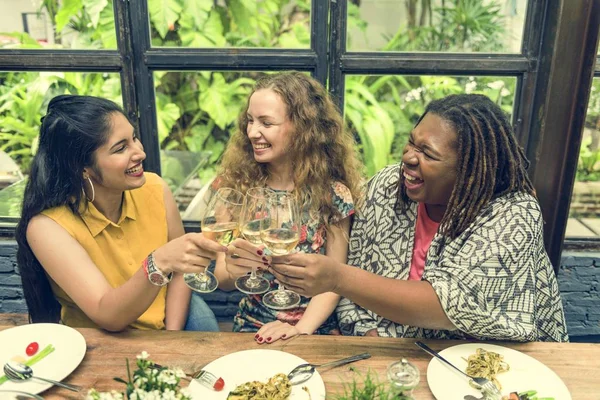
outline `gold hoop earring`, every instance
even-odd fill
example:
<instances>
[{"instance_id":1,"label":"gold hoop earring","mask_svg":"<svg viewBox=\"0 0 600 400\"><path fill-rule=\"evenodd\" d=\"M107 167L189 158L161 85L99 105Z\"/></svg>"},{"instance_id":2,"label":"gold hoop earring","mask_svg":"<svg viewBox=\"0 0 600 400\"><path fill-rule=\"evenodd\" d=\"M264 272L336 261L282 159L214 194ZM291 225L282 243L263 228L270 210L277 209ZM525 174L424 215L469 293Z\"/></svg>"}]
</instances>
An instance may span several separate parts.
<instances>
[{"instance_id":1,"label":"gold hoop earring","mask_svg":"<svg viewBox=\"0 0 600 400\"><path fill-rule=\"evenodd\" d=\"M83 178L86 179L87 179L90 185L92 192L92 199L88 198L84 188L82 184L82 190L84 195L89 202L93 202L95 198L95 189L93 184L89 176Z\"/></svg>"}]
</instances>

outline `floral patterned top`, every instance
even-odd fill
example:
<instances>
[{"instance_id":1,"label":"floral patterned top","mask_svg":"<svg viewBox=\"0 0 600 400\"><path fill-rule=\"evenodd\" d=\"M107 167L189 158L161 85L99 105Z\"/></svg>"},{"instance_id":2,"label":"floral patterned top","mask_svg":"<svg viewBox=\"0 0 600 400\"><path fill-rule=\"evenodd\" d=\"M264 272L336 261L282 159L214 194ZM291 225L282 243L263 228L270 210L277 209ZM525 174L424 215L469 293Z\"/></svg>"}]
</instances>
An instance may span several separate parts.
<instances>
[{"instance_id":1,"label":"floral patterned top","mask_svg":"<svg viewBox=\"0 0 600 400\"><path fill-rule=\"evenodd\" d=\"M262 295L248 295L240 301L237 314L234 318L233 332L257 332L264 324L278 320L294 325L301 319L311 299L303 296L298 307L281 311L271 309L262 304ZM314 253L325 254L327 239L325 224L320 220L311 218L307 206L302 211L302 223L300 240L295 251L306 253ZM332 223L350 216L354 213L354 204L350 190L343 184L335 181L332 186L333 205L339 210L341 217ZM334 313L317 329L316 334L340 334L335 313ZM274 277L269 273L264 273L264 277L270 281L271 289L276 289L277 285L274 281Z\"/></svg>"}]
</instances>

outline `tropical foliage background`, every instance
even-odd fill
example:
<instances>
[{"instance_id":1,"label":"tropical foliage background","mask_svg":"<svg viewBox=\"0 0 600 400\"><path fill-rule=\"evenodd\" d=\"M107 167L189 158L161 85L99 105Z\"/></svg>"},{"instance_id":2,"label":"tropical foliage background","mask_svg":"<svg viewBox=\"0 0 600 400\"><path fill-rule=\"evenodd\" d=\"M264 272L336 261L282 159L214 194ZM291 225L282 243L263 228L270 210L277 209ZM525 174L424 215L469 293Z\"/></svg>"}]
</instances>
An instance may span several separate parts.
<instances>
[{"instance_id":1,"label":"tropical foliage background","mask_svg":"<svg viewBox=\"0 0 600 400\"><path fill-rule=\"evenodd\" d=\"M175 154L208 152L209 156L194 172L202 182L213 176L227 141L235 126L236 119L254 82L263 72L164 71L155 73L157 119L163 175L176 191L189 170ZM451 76L347 76L346 81L345 116L348 126L354 133L369 176L388 164L399 160L408 133L428 102L451 93L482 93L492 98L508 112L512 112L516 79L511 77ZM310 48L310 0L148 0L152 45L169 47L259 47ZM120 76L106 73L10 72L0 74L0 148L13 157L26 175L35 150L40 119L50 98L61 93L97 95L121 102ZM499 51L506 36L501 7L494 2L483 3L478 0L405 0L407 19L387 41L380 51ZM48 14L53 24L55 48L115 49L116 45L112 0L42 0L40 11ZM580 163L579 179L600 179L598 151L585 146ZM17 215L23 186L18 185L0 191L0 215ZM354 35L366 35L367 24L360 16L359 0L349 1L348 24ZM24 33L0 33L11 40L4 47L36 48L49 47ZM600 121L600 84L596 79L588 117L589 124ZM593 163L587 150L596 157Z\"/></svg>"}]
</instances>

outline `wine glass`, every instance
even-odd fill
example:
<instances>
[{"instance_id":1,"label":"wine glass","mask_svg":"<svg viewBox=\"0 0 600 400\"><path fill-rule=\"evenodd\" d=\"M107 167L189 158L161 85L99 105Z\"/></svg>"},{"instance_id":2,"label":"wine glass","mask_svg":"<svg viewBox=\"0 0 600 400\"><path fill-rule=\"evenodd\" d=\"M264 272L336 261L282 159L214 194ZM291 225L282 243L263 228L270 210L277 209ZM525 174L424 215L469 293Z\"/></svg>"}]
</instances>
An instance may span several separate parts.
<instances>
[{"instance_id":1,"label":"wine glass","mask_svg":"<svg viewBox=\"0 0 600 400\"><path fill-rule=\"evenodd\" d=\"M239 219L243 203L244 195L238 191L230 188L220 188L210 200L201 222L202 234L207 238L225 246L238 237L239 233ZM218 281L214 274L207 270L200 273L190 273L184 274L184 282L193 290L202 293L208 293L214 291L218 286Z\"/></svg>"},{"instance_id":2,"label":"wine glass","mask_svg":"<svg viewBox=\"0 0 600 400\"><path fill-rule=\"evenodd\" d=\"M269 196L275 192L267 188L260 187L256 187L248 190L245 197L240 220L240 230L245 239L254 245L258 245L262 244L261 231L269 224L264 221L268 216ZM261 294L267 292L270 287L269 281L263 277L257 275L255 266L253 267L250 275L246 275L238 278L235 282L235 286L240 291L247 294Z\"/></svg>"},{"instance_id":3,"label":"wine glass","mask_svg":"<svg viewBox=\"0 0 600 400\"><path fill-rule=\"evenodd\" d=\"M263 220L265 227L261 231L261 238L263 243L270 251L273 255L280 256L290 254L299 242L301 226L300 214L296 200L288 193L284 193L274 192L269 198L268 219ZM262 297L263 304L271 309L282 310L292 308L300 303L300 296L291 290L285 289L283 285L279 284L277 289L269 292Z\"/></svg>"}]
</instances>

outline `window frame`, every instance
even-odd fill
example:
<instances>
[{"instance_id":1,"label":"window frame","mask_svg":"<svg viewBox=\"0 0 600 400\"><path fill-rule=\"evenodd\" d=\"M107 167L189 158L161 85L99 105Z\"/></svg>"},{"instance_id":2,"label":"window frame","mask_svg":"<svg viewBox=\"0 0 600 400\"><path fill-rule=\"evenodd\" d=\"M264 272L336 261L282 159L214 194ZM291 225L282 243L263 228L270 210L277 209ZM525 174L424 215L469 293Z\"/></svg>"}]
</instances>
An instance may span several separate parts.
<instances>
[{"instance_id":1,"label":"window frame","mask_svg":"<svg viewBox=\"0 0 600 400\"><path fill-rule=\"evenodd\" d=\"M160 173L160 146L158 139L153 72L158 71L254 71L295 70L311 72L316 79L326 85L343 112L345 77L352 74L443 75L466 76L479 75L512 76L517 78L513 118L515 131L531 162L530 173L537 191L545 221L545 242L553 265L558 270L562 248L585 249L600 249L600 239L564 238L584 121L593 76L600 76L600 56L596 56L600 27L600 0L529 0L523 34L521 52L516 54L458 53L348 52L346 48L347 0L311 0L311 47L306 49L222 48L217 49L152 47L147 1L113 0L117 45L117 50L34 50L0 49L0 71L46 71L111 72L120 74L124 109L139 130L147 155L144 165L146 170ZM0 236L14 237L15 218L0 218ZM199 231L197 221L183 221L187 231ZM565 83L569 83L569 91L565 94ZM558 178L548 182L551 176Z\"/></svg>"}]
</instances>

